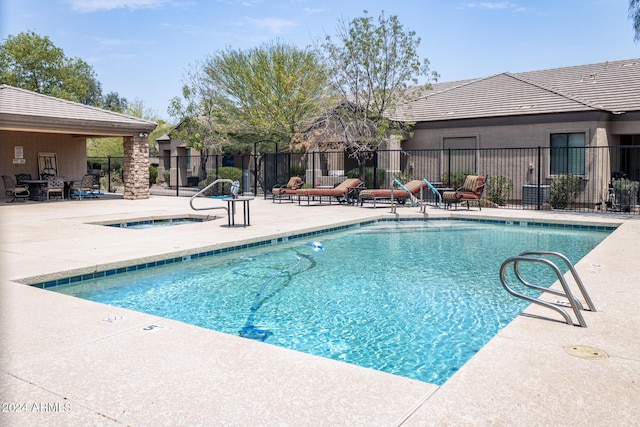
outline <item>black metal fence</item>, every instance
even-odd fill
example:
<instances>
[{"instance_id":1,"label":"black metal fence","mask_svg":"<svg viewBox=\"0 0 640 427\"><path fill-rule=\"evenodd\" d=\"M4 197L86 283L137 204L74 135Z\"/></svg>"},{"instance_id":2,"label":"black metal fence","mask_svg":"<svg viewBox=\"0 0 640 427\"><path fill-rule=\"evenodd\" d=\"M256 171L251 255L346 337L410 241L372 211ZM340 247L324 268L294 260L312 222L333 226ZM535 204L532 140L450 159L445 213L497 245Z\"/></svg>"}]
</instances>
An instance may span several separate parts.
<instances>
[{"instance_id":1,"label":"black metal fence","mask_svg":"<svg viewBox=\"0 0 640 427\"><path fill-rule=\"evenodd\" d=\"M603 211L636 213L638 209L640 172L640 146L615 146L610 147L520 148L419 150L380 150L361 160L365 169L365 187L370 188L389 188L397 177L402 183L412 179L426 179L436 186L453 189L458 188L468 174L487 175L487 182L483 196L483 205L524 209L562 209L576 211ZM229 178L240 181L243 191L268 198L274 185L285 185L291 176L302 176L307 187L336 185L348 177L360 177L358 161L343 151L299 153L284 152L253 155L166 156L149 160L157 171L157 179L152 175L152 194L189 196L216 178ZM122 178L122 158L88 158L88 172L101 174L104 189L111 191Z\"/></svg>"},{"instance_id":2,"label":"black metal fence","mask_svg":"<svg viewBox=\"0 0 640 427\"><path fill-rule=\"evenodd\" d=\"M116 192L123 189L123 166L124 162L123 157L114 157L109 156L105 157L87 157L87 173L94 175L96 182L100 182L101 190L111 192Z\"/></svg>"}]
</instances>

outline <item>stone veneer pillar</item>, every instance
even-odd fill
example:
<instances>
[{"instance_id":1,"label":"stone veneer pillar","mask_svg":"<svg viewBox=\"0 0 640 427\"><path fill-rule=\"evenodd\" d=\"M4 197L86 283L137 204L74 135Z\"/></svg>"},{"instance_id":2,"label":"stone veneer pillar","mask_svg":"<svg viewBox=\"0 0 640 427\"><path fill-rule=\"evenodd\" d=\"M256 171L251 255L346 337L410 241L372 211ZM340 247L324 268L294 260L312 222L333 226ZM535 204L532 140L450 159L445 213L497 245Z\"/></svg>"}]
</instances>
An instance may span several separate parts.
<instances>
[{"instance_id":1,"label":"stone veneer pillar","mask_svg":"<svg viewBox=\"0 0 640 427\"><path fill-rule=\"evenodd\" d=\"M150 195L149 186L149 145L147 136L141 136L135 135L124 137L124 163L123 167L124 183L124 199L134 200L137 199L148 199Z\"/></svg>"}]
</instances>

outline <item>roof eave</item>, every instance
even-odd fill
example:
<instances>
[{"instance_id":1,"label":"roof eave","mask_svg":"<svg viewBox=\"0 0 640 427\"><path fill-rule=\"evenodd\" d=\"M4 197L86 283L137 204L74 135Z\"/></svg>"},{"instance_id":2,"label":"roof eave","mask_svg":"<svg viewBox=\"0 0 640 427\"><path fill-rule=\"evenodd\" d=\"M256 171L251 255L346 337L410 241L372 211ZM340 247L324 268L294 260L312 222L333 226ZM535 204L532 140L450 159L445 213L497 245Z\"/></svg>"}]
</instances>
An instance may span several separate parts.
<instances>
[{"instance_id":1,"label":"roof eave","mask_svg":"<svg viewBox=\"0 0 640 427\"><path fill-rule=\"evenodd\" d=\"M51 118L45 117L31 117L22 115L12 114L0 113L0 130L25 131L44 133L58 133L91 136L109 137L130 136L143 132L148 133L154 130L158 125L153 122L144 122L130 123L97 121L74 119Z\"/></svg>"}]
</instances>

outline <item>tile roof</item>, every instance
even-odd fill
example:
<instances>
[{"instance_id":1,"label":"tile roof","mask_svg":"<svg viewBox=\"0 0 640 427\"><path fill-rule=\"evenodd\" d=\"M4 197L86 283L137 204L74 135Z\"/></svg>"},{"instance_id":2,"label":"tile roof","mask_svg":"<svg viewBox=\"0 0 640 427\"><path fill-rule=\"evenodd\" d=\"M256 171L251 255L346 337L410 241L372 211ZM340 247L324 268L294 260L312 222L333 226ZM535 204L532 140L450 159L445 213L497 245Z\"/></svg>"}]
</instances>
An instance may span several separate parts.
<instances>
[{"instance_id":1,"label":"tile roof","mask_svg":"<svg viewBox=\"0 0 640 427\"><path fill-rule=\"evenodd\" d=\"M482 78L443 83L436 83L419 98L400 105L394 119L421 122L460 119L572 112L601 111L617 114L632 111L640 111L640 59L618 61L520 73L502 73Z\"/></svg>"},{"instance_id":2,"label":"tile roof","mask_svg":"<svg viewBox=\"0 0 640 427\"><path fill-rule=\"evenodd\" d=\"M80 134L87 133L111 133L115 135L128 134L132 131L150 131L156 128L156 123L146 120L57 98L6 85L0 85L0 129L18 129L25 130L30 127L42 131L49 127L58 132L67 131Z\"/></svg>"}]
</instances>

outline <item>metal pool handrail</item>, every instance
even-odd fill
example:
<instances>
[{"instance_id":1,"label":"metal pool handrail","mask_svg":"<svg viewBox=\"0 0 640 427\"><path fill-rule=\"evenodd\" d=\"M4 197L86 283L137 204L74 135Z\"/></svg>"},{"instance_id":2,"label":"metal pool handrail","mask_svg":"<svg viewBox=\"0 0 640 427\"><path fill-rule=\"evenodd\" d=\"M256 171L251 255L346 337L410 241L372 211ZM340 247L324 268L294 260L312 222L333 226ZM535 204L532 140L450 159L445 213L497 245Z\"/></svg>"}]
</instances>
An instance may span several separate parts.
<instances>
[{"instance_id":1,"label":"metal pool handrail","mask_svg":"<svg viewBox=\"0 0 640 427\"><path fill-rule=\"evenodd\" d=\"M234 182L230 179L222 179L220 178L215 180L211 183L200 190L190 198L190 205L193 210L206 210L223 209L228 212L228 208L224 206L218 206L202 208L198 208L194 207L193 203L194 199L207 190L217 184L227 182L232 184Z\"/></svg>"},{"instance_id":2,"label":"metal pool handrail","mask_svg":"<svg viewBox=\"0 0 640 427\"><path fill-rule=\"evenodd\" d=\"M585 310L579 300L574 297L565 278L557 266L551 261L547 259L533 256L549 256L558 258L565 262L569 269L590 311L596 312L596 309L573 265L566 256L557 252L537 251L524 251L517 256L511 257L504 261L500 270L500 277L502 285L510 294L528 301L554 310L562 315L568 325L574 325L570 316L562 309L558 306L565 306L565 304L549 302L517 292L508 285L505 275L507 269L510 264L513 264L514 271L517 278L522 284L529 287L545 293L549 293L566 298L568 301L567 305L572 309L580 327L587 327L580 310ZM546 265L555 273L564 291L559 291L554 289L543 287L533 284L525 280L520 273L518 265L522 262L531 262Z\"/></svg>"},{"instance_id":3,"label":"metal pool handrail","mask_svg":"<svg viewBox=\"0 0 640 427\"><path fill-rule=\"evenodd\" d=\"M406 186L399 181L398 179L394 179L394 183L399 186L402 190L408 193L408 197L411 202L411 206L416 206L417 202L417 198L412 194L410 190L408 190ZM392 187L391 195L392 205L393 203L393 189Z\"/></svg>"}]
</instances>

